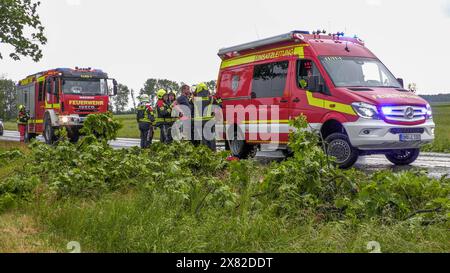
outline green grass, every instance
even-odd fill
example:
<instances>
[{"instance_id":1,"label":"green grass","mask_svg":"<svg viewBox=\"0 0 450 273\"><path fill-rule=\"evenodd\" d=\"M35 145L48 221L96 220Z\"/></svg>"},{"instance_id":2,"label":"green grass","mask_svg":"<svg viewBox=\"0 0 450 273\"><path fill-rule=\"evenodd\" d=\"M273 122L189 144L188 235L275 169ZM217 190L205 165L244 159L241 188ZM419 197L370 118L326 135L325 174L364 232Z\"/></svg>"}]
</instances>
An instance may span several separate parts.
<instances>
[{"instance_id":1,"label":"green grass","mask_svg":"<svg viewBox=\"0 0 450 273\"><path fill-rule=\"evenodd\" d=\"M450 153L450 104L439 104L432 106L434 114L434 120L436 124L436 138L433 144L428 145L423 148L423 151L436 152L441 152Z\"/></svg>"},{"instance_id":2,"label":"green grass","mask_svg":"<svg viewBox=\"0 0 450 273\"><path fill-rule=\"evenodd\" d=\"M17 123L13 121L5 121L4 124L5 130L12 131L17 131Z\"/></svg>"},{"instance_id":3,"label":"green grass","mask_svg":"<svg viewBox=\"0 0 450 273\"><path fill-rule=\"evenodd\" d=\"M115 115L115 118L119 120L122 124L123 125L122 129L119 130L118 137L123 138L140 138L140 133L137 121L136 120L136 115L132 114L128 115ZM154 139L159 139L160 137L160 133L158 129L155 132Z\"/></svg>"},{"instance_id":4,"label":"green grass","mask_svg":"<svg viewBox=\"0 0 450 273\"><path fill-rule=\"evenodd\" d=\"M207 210L198 217L179 212L184 209L161 198L147 195L143 192L131 192L133 193L106 196L97 202L86 202L74 200L47 206L34 207L33 215L38 218L42 229L51 235L48 241L59 243L48 247L62 250L67 242L75 240L80 242L84 251L93 252L155 252L159 253L182 252L194 253L217 252L233 252L237 253L258 252L304 253L313 252L328 252L337 253L347 252L368 253L367 244L371 241L379 241L383 252L448 252L450 248L450 236L445 227L437 225L425 227L406 222L392 225L384 225L376 221L368 220L357 225L351 225L338 222L320 222L314 216L296 221L284 219L265 212L231 216L217 210Z\"/></svg>"}]
</instances>

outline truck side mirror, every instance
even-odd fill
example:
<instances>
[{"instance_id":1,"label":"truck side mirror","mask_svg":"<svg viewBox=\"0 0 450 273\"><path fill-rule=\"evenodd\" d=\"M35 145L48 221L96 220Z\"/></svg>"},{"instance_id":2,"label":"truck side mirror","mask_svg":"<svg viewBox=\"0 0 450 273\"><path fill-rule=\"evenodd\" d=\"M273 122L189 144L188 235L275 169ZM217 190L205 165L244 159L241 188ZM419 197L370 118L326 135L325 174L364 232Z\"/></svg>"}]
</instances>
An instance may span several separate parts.
<instances>
[{"instance_id":1,"label":"truck side mirror","mask_svg":"<svg viewBox=\"0 0 450 273\"><path fill-rule=\"evenodd\" d=\"M397 80L401 86L403 89L404 87L404 80L401 78L397 78Z\"/></svg>"},{"instance_id":2,"label":"truck side mirror","mask_svg":"<svg viewBox=\"0 0 450 273\"><path fill-rule=\"evenodd\" d=\"M118 84L116 80L114 78L113 81L113 96L116 96L118 92Z\"/></svg>"}]
</instances>

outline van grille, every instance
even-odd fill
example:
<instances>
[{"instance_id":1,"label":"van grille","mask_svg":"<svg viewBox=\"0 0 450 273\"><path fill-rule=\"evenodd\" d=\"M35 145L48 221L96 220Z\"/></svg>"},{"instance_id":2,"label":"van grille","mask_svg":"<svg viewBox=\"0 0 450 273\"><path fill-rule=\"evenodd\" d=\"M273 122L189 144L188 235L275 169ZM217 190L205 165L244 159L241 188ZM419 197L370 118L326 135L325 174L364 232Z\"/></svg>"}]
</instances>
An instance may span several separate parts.
<instances>
[{"instance_id":1,"label":"van grille","mask_svg":"<svg viewBox=\"0 0 450 273\"><path fill-rule=\"evenodd\" d=\"M383 113L386 119L390 121L411 122L413 122L422 121L426 119L427 110L425 107L415 106L391 106L387 107L383 107Z\"/></svg>"}]
</instances>

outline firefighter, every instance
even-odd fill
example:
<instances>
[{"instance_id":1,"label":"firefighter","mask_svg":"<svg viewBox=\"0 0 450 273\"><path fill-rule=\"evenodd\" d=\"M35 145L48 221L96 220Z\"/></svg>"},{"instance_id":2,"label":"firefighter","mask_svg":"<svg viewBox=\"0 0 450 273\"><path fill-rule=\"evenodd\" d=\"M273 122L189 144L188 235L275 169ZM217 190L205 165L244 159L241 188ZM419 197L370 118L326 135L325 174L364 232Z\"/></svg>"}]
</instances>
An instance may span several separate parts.
<instances>
[{"instance_id":1,"label":"firefighter","mask_svg":"<svg viewBox=\"0 0 450 273\"><path fill-rule=\"evenodd\" d=\"M192 117L194 108L191 89L189 85L183 85L181 89L181 95L177 99L177 103L180 107L181 111L180 115L180 119L182 122L182 129L184 137L195 145L194 141L193 128L194 126Z\"/></svg>"},{"instance_id":2,"label":"firefighter","mask_svg":"<svg viewBox=\"0 0 450 273\"><path fill-rule=\"evenodd\" d=\"M30 119L29 114L26 110L25 106L24 105L20 105L19 107L19 111L17 120L18 128L20 135L20 142L25 142L25 136L27 128L28 120Z\"/></svg>"},{"instance_id":3,"label":"firefighter","mask_svg":"<svg viewBox=\"0 0 450 273\"><path fill-rule=\"evenodd\" d=\"M156 126L160 128L160 139L161 143L168 144L172 141L170 132L171 120L171 113L172 111L168 93L164 89L160 89L157 93L158 101L157 100L156 115L157 115L156 122Z\"/></svg>"},{"instance_id":4,"label":"firefighter","mask_svg":"<svg viewBox=\"0 0 450 273\"><path fill-rule=\"evenodd\" d=\"M194 97L194 122L195 138L199 140L201 139L202 143L211 149L211 150L216 151L215 123L213 121L214 117L213 106L216 105L221 107L222 101L212 96L206 84L205 83L201 83L196 86Z\"/></svg>"},{"instance_id":5,"label":"firefighter","mask_svg":"<svg viewBox=\"0 0 450 273\"><path fill-rule=\"evenodd\" d=\"M155 122L154 112L150 102L150 97L145 94L139 97L139 104L137 108L137 121L139 125L140 134L141 142L141 148L144 149L149 148L152 143L154 133L153 126L154 120Z\"/></svg>"}]
</instances>

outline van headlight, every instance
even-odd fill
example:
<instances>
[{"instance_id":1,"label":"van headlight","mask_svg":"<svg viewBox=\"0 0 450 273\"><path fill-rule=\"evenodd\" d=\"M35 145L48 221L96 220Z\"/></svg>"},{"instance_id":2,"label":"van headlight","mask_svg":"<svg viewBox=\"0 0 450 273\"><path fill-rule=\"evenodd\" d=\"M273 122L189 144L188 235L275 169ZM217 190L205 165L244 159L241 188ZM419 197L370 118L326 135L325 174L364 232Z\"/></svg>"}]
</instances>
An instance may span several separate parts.
<instances>
[{"instance_id":1,"label":"van headlight","mask_svg":"<svg viewBox=\"0 0 450 273\"><path fill-rule=\"evenodd\" d=\"M352 106L356 113L361 117L367 119L379 119L379 113L377 107L374 105L362 102L356 102L352 104Z\"/></svg>"},{"instance_id":2,"label":"van headlight","mask_svg":"<svg viewBox=\"0 0 450 273\"><path fill-rule=\"evenodd\" d=\"M433 119L433 113L432 108L430 104L427 104L426 108L427 112L427 119Z\"/></svg>"}]
</instances>

